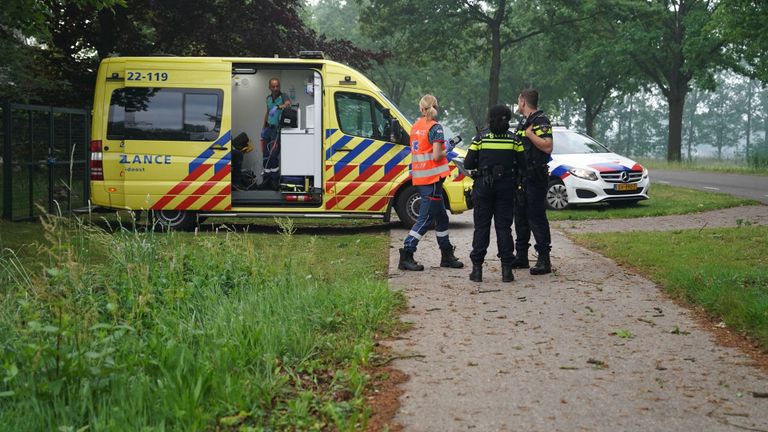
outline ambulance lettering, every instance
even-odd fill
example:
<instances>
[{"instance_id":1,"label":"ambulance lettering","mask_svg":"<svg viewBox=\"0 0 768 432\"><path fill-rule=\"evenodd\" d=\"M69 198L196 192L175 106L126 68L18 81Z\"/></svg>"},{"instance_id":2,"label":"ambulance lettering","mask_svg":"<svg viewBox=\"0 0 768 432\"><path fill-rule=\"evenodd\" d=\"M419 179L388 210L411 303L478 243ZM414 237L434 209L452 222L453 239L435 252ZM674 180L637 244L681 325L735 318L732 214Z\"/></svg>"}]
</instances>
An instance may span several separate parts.
<instances>
[{"instance_id":1,"label":"ambulance lettering","mask_svg":"<svg viewBox=\"0 0 768 432\"><path fill-rule=\"evenodd\" d=\"M130 157L125 154L121 154L119 163L125 165L148 165L152 164L159 165L168 165L172 163L171 155L141 155L137 154Z\"/></svg>"}]
</instances>

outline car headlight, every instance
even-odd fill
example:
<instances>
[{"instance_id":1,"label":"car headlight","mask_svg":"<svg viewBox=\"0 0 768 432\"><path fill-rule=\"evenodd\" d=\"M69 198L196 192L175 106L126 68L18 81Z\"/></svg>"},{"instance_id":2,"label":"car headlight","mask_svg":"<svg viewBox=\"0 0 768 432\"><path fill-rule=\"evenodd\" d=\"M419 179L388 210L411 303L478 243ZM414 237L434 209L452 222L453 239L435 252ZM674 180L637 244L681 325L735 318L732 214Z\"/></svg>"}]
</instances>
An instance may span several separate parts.
<instances>
[{"instance_id":1,"label":"car headlight","mask_svg":"<svg viewBox=\"0 0 768 432\"><path fill-rule=\"evenodd\" d=\"M568 171L573 175L580 178L592 181L596 181L598 178L596 172L590 170L578 168L572 168Z\"/></svg>"},{"instance_id":2,"label":"car headlight","mask_svg":"<svg viewBox=\"0 0 768 432\"><path fill-rule=\"evenodd\" d=\"M643 178L647 178L649 176L649 172L647 168L643 167L643 169L642 174Z\"/></svg>"}]
</instances>

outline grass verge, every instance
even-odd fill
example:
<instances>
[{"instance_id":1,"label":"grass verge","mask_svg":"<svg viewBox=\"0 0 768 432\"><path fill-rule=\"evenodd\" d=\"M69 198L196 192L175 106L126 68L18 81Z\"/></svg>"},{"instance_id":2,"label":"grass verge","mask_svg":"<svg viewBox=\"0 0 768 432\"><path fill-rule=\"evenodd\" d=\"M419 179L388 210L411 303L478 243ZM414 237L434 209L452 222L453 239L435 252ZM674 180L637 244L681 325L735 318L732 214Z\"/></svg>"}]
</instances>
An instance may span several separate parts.
<instances>
[{"instance_id":1,"label":"grass verge","mask_svg":"<svg viewBox=\"0 0 768 432\"><path fill-rule=\"evenodd\" d=\"M768 226L742 226L735 228L728 228L663 232L634 232L587 234L573 235L577 242L589 248L597 250L622 264L636 269L664 287L671 296L701 306L714 317L723 321L731 328L746 332L760 343L764 350L768 351L768 240Z\"/></svg>"},{"instance_id":2,"label":"grass verge","mask_svg":"<svg viewBox=\"0 0 768 432\"><path fill-rule=\"evenodd\" d=\"M687 214L747 205L761 204L756 201L732 196L725 194L702 191L660 184L653 184L650 191L652 198L627 207L613 207L605 203L579 206L574 208L561 211L547 211L549 220L576 220L599 219L631 218Z\"/></svg>"},{"instance_id":3,"label":"grass verge","mask_svg":"<svg viewBox=\"0 0 768 432\"><path fill-rule=\"evenodd\" d=\"M320 237L295 235L291 221L282 221L282 234L247 235L226 232L199 234L160 234L123 231L113 233L55 218L38 227L37 237L46 237L41 246L25 246L19 251L4 250L0 259L0 418L4 429L18 431L59 430L363 430L370 414L362 395L369 378L364 371L373 353L375 335L389 331L396 322L395 310L402 301L388 289L385 279L389 240L387 233ZM14 234L3 233L3 245L30 243Z\"/></svg>"}]
</instances>

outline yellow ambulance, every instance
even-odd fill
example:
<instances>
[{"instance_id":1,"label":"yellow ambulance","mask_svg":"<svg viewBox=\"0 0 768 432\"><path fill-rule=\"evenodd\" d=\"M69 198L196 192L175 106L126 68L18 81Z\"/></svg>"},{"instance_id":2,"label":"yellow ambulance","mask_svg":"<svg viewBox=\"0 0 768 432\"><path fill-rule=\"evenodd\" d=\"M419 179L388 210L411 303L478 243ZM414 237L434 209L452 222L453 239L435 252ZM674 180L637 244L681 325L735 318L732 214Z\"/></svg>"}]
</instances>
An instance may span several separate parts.
<instances>
[{"instance_id":1,"label":"yellow ambulance","mask_svg":"<svg viewBox=\"0 0 768 432\"><path fill-rule=\"evenodd\" d=\"M90 165L91 203L101 208L149 211L155 223L173 229L192 229L202 217L276 216L389 219L393 207L403 224L410 227L418 214L419 197L410 180L409 166L411 159L408 137L410 122L372 81L352 68L323 58L322 52L302 52L298 58L119 57L103 59L98 72L94 100ZM285 119L279 130L279 183L262 189L264 170L264 144L261 139L271 79L278 78L283 95L291 101L293 118ZM444 184L445 204L454 215L471 208L470 193L472 182L462 167L463 150L452 151L451 175ZM242 175L249 184L233 188L232 179L234 137L249 137L249 145L242 149Z\"/></svg>"}]
</instances>

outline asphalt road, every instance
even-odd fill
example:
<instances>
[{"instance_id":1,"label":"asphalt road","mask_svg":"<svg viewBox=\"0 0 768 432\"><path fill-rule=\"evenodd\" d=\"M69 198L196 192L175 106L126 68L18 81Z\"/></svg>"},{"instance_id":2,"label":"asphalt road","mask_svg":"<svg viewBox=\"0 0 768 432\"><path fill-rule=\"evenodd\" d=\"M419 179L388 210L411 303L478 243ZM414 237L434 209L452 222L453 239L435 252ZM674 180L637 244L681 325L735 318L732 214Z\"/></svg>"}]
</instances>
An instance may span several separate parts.
<instances>
[{"instance_id":1,"label":"asphalt road","mask_svg":"<svg viewBox=\"0 0 768 432\"><path fill-rule=\"evenodd\" d=\"M752 199L768 204L768 176L746 175L693 171L659 170L654 168L650 173L651 183L660 183L729 194Z\"/></svg>"}]
</instances>

